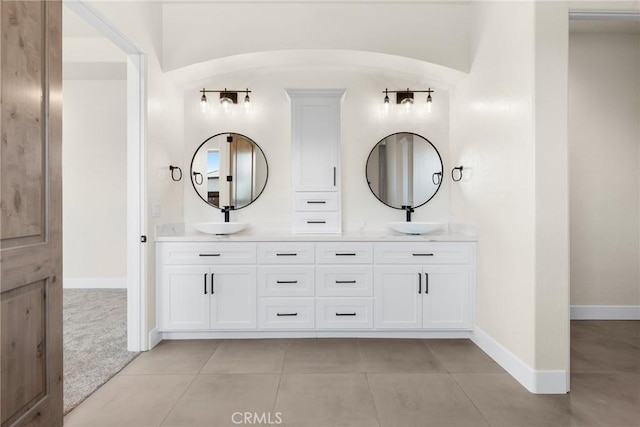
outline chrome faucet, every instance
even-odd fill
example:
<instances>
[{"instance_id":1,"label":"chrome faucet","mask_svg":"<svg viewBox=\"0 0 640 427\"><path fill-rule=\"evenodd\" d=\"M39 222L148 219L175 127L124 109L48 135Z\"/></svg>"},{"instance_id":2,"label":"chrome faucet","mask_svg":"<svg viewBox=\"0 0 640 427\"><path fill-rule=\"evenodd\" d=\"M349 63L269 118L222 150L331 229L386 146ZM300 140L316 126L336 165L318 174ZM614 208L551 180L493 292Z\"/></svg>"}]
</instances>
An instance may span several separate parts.
<instances>
[{"instance_id":1,"label":"chrome faucet","mask_svg":"<svg viewBox=\"0 0 640 427\"><path fill-rule=\"evenodd\" d=\"M230 222L230 211L235 209L235 207L233 206L224 206L221 210L221 211L224 215L224 222L226 223Z\"/></svg>"},{"instance_id":2,"label":"chrome faucet","mask_svg":"<svg viewBox=\"0 0 640 427\"><path fill-rule=\"evenodd\" d=\"M407 222L411 222L411 213L415 212L415 211L412 207L407 205L408 206L403 205L402 208L402 209L406 211L406 220Z\"/></svg>"}]
</instances>

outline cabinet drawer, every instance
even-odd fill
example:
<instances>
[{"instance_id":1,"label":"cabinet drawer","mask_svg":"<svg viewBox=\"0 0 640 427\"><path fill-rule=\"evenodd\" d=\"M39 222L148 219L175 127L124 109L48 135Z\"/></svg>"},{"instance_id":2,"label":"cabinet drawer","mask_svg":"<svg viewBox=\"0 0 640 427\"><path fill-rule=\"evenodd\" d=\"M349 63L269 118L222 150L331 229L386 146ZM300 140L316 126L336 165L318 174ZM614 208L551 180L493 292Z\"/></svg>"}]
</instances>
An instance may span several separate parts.
<instances>
[{"instance_id":1,"label":"cabinet drawer","mask_svg":"<svg viewBox=\"0 0 640 427\"><path fill-rule=\"evenodd\" d=\"M467 243L451 242L426 242L422 243L412 242L405 242L401 243L382 243L374 245L374 256L376 264L466 264L471 262L472 254L471 244Z\"/></svg>"},{"instance_id":2,"label":"cabinet drawer","mask_svg":"<svg viewBox=\"0 0 640 427\"><path fill-rule=\"evenodd\" d=\"M317 255L317 262L321 264L371 264L373 261L373 245L366 243L318 243L316 247Z\"/></svg>"},{"instance_id":3,"label":"cabinet drawer","mask_svg":"<svg viewBox=\"0 0 640 427\"><path fill-rule=\"evenodd\" d=\"M318 266L316 271L317 279L317 292L318 296L332 297L349 296L353 297L360 296L373 296L373 268L370 266Z\"/></svg>"},{"instance_id":4,"label":"cabinet drawer","mask_svg":"<svg viewBox=\"0 0 640 427\"><path fill-rule=\"evenodd\" d=\"M256 245L252 243L173 243L164 242L160 243L159 254L161 258L159 262L163 264L215 265L246 264L256 264Z\"/></svg>"},{"instance_id":5,"label":"cabinet drawer","mask_svg":"<svg viewBox=\"0 0 640 427\"><path fill-rule=\"evenodd\" d=\"M318 329L364 329L373 328L373 298L343 298L339 299L331 298L318 298L316 302L317 317L316 322Z\"/></svg>"},{"instance_id":6,"label":"cabinet drawer","mask_svg":"<svg viewBox=\"0 0 640 427\"><path fill-rule=\"evenodd\" d=\"M314 309L314 298L260 298L258 305L258 325L260 329L313 329L315 326Z\"/></svg>"},{"instance_id":7,"label":"cabinet drawer","mask_svg":"<svg viewBox=\"0 0 640 427\"><path fill-rule=\"evenodd\" d=\"M294 230L298 233L337 233L340 231L339 216L337 212L297 212L293 214Z\"/></svg>"},{"instance_id":8,"label":"cabinet drawer","mask_svg":"<svg viewBox=\"0 0 640 427\"><path fill-rule=\"evenodd\" d=\"M314 264L315 256L314 243L283 242L277 243L262 243L258 245L258 259L260 264Z\"/></svg>"},{"instance_id":9,"label":"cabinet drawer","mask_svg":"<svg viewBox=\"0 0 640 427\"><path fill-rule=\"evenodd\" d=\"M311 211L315 212L324 211L338 211L338 196L337 192L295 192L294 197L294 211L303 212Z\"/></svg>"},{"instance_id":10,"label":"cabinet drawer","mask_svg":"<svg viewBox=\"0 0 640 427\"><path fill-rule=\"evenodd\" d=\"M258 270L258 292L259 296L281 297L285 297L296 296L294 297L314 296L314 266L260 266Z\"/></svg>"}]
</instances>

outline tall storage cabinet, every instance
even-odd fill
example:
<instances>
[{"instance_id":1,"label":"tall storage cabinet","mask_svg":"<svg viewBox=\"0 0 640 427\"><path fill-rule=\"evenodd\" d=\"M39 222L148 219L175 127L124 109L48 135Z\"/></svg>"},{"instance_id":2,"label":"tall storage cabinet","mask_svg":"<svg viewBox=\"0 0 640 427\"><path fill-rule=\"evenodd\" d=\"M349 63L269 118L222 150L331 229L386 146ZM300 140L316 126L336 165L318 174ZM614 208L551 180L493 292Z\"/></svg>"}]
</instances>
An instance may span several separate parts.
<instances>
[{"instance_id":1,"label":"tall storage cabinet","mask_svg":"<svg viewBox=\"0 0 640 427\"><path fill-rule=\"evenodd\" d=\"M294 233L341 233L340 160L340 139L341 129L340 118L341 102L345 91L341 89L320 89L316 90L290 89L286 91L291 98L292 112L292 160L293 220L292 229Z\"/></svg>"}]
</instances>

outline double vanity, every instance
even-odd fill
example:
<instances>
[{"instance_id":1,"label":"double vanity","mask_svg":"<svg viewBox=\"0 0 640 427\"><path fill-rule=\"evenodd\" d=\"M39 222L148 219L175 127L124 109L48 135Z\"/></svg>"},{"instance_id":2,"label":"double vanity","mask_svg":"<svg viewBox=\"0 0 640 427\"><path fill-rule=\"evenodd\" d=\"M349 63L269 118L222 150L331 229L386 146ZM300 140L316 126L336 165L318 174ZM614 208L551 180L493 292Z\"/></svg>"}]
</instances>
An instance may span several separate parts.
<instances>
[{"instance_id":1,"label":"double vanity","mask_svg":"<svg viewBox=\"0 0 640 427\"><path fill-rule=\"evenodd\" d=\"M266 336L369 336L466 337L474 322L475 246L474 238L461 234L443 232L438 234L422 236L406 236L395 233L386 233L307 237L292 235L254 235L250 233L221 237L192 234L158 237L157 249L158 279L158 326L165 339L180 338L249 337Z\"/></svg>"},{"instance_id":2,"label":"double vanity","mask_svg":"<svg viewBox=\"0 0 640 427\"><path fill-rule=\"evenodd\" d=\"M340 141L340 111L344 90L296 90L286 90L292 105L291 159L291 231L266 234L253 227L243 230L245 224L232 222L235 211L255 202L266 188L269 169L265 153L251 138L237 133L217 134L205 140L193 156L190 173L192 187L202 201L224 213L225 223L192 223L186 232L160 234L156 236L157 261L158 329L163 339L257 337L383 336L390 337L467 337L474 326L476 245L474 236L450 231L447 224L414 223L410 215L437 195L443 180L443 162L435 146L426 138L410 132L398 132L383 138L371 150L366 163L366 181L373 196L390 208L398 210L398 219L406 220L391 223L386 231L342 232L342 211ZM375 220L362 212L363 221Z\"/></svg>"}]
</instances>

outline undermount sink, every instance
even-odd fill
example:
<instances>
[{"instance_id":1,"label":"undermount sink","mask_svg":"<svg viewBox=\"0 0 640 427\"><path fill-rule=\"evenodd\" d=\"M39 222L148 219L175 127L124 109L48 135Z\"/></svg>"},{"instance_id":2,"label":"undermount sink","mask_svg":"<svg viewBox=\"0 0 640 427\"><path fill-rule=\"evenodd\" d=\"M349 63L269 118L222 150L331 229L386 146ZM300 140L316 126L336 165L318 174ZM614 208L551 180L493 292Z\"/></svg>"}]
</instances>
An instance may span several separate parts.
<instances>
[{"instance_id":1,"label":"undermount sink","mask_svg":"<svg viewBox=\"0 0 640 427\"><path fill-rule=\"evenodd\" d=\"M446 224L445 223L425 222L404 222L399 221L395 222L390 222L389 225L392 229L401 233L414 235L432 233L430 232L438 231L444 228Z\"/></svg>"},{"instance_id":2,"label":"undermount sink","mask_svg":"<svg viewBox=\"0 0 640 427\"><path fill-rule=\"evenodd\" d=\"M194 228L202 233L218 235L222 235L233 234L241 231L245 229L248 225L248 223L242 222L207 222L205 223L197 223L193 224Z\"/></svg>"}]
</instances>

